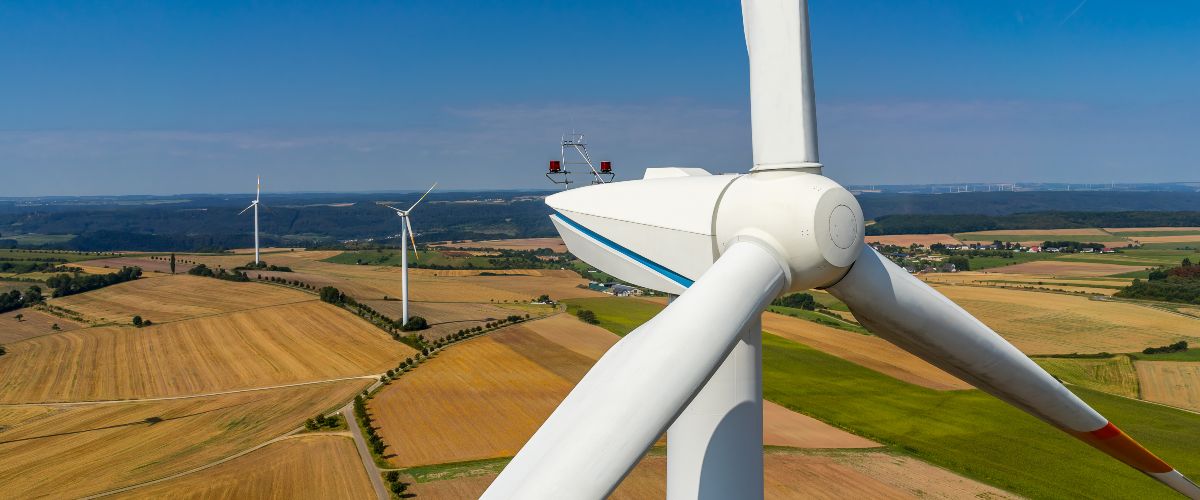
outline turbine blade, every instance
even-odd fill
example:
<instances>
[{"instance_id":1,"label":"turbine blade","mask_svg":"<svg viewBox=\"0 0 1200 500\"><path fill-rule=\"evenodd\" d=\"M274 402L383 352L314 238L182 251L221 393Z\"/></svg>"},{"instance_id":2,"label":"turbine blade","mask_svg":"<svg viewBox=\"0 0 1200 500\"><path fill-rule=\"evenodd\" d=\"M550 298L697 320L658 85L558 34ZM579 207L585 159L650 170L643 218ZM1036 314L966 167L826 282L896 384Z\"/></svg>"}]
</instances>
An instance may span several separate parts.
<instances>
[{"instance_id":1,"label":"turbine blade","mask_svg":"<svg viewBox=\"0 0 1200 500\"><path fill-rule=\"evenodd\" d=\"M815 100L809 31L807 0L742 0L742 10L750 71L752 134L754 170L819 166Z\"/></svg>"},{"instance_id":2,"label":"turbine blade","mask_svg":"<svg viewBox=\"0 0 1200 500\"><path fill-rule=\"evenodd\" d=\"M741 332L784 287L787 279L777 256L757 243L743 242L731 246L690 288L653 319L621 339L591 369L482 495L488 499L512 499L605 498L682 411L729 353Z\"/></svg>"},{"instance_id":3,"label":"turbine blade","mask_svg":"<svg viewBox=\"0 0 1200 500\"><path fill-rule=\"evenodd\" d=\"M244 213L254 207L255 204L254 203L250 203L252 204L248 206L236 215L240 215Z\"/></svg>"},{"instance_id":4,"label":"turbine blade","mask_svg":"<svg viewBox=\"0 0 1200 500\"><path fill-rule=\"evenodd\" d=\"M410 221L410 216L404 217L404 222L408 230L408 234L413 247L414 257L419 260L419 253L416 246L414 233Z\"/></svg>"},{"instance_id":5,"label":"turbine blade","mask_svg":"<svg viewBox=\"0 0 1200 500\"><path fill-rule=\"evenodd\" d=\"M260 175L257 179L256 190L256 202L259 201L261 192L261 177Z\"/></svg>"},{"instance_id":6,"label":"turbine blade","mask_svg":"<svg viewBox=\"0 0 1200 500\"><path fill-rule=\"evenodd\" d=\"M420 202L424 200L427 195L437 186L437 181L407 210L409 211L413 210Z\"/></svg>"},{"instance_id":7,"label":"turbine blade","mask_svg":"<svg viewBox=\"0 0 1200 500\"><path fill-rule=\"evenodd\" d=\"M1116 427L999 335L950 300L867 246L846 276L827 291L847 304L854 315L868 330L988 393L1064 431L1191 498L1200 498L1200 488Z\"/></svg>"}]
</instances>

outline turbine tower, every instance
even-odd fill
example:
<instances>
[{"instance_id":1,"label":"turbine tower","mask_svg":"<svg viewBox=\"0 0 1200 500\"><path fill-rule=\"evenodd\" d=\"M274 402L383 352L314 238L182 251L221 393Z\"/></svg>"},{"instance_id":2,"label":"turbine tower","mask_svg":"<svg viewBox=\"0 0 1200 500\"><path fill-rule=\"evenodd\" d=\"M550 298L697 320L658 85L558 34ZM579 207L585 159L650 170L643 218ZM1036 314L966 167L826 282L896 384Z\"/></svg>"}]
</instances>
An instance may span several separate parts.
<instances>
[{"instance_id":1,"label":"turbine tower","mask_svg":"<svg viewBox=\"0 0 1200 500\"><path fill-rule=\"evenodd\" d=\"M406 210L399 209L390 205L383 205L395 211L401 219L402 281L402 324L407 324L409 319L408 294L408 273L407 244L411 241L415 257L417 254L415 239L410 220L410 212L437 186L436 181L423 195Z\"/></svg>"},{"instance_id":2,"label":"turbine tower","mask_svg":"<svg viewBox=\"0 0 1200 500\"><path fill-rule=\"evenodd\" d=\"M671 499L721 498L763 498L761 314L770 301L783 293L823 287L843 302L869 331L1192 498L1200 498L1200 488L1133 440L982 322L865 244L863 211L849 191L823 175L819 160L806 0L742 0L742 9L749 58L754 165L747 174L715 176L696 168L648 169L643 180L598 184L548 196L552 220L571 253L617 278L678 296L661 313L617 342L589 371L483 494L488 499L603 498L610 494L663 432L668 432L667 497Z\"/></svg>"},{"instance_id":3,"label":"turbine tower","mask_svg":"<svg viewBox=\"0 0 1200 500\"><path fill-rule=\"evenodd\" d=\"M259 208L261 189L261 176L257 177L256 192L256 196L249 206L244 209L238 215L245 213L249 209L253 208L254 228L254 260L256 267L260 262L259 227Z\"/></svg>"}]
</instances>

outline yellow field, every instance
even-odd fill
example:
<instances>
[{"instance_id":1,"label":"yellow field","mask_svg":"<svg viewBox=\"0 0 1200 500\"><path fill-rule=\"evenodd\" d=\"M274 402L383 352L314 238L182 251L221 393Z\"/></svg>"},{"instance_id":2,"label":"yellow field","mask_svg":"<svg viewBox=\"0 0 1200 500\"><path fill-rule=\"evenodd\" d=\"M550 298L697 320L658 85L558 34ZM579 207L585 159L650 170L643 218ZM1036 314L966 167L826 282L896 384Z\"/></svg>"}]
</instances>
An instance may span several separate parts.
<instances>
[{"instance_id":1,"label":"yellow field","mask_svg":"<svg viewBox=\"0 0 1200 500\"><path fill-rule=\"evenodd\" d=\"M532 316L544 316L556 311L548 306L520 308L516 306L470 303L416 302L410 302L410 315L421 316L428 321L431 328L418 332L427 339L436 339L453 334L462 329L473 328L514 314L522 316L528 313ZM383 314L396 319L402 318L402 303L398 300L372 300L363 302Z\"/></svg>"},{"instance_id":2,"label":"yellow field","mask_svg":"<svg viewBox=\"0 0 1200 500\"><path fill-rule=\"evenodd\" d=\"M1188 231L1200 231L1200 227L1135 227L1133 228L1104 228L1105 231L1112 233L1148 232L1165 232Z\"/></svg>"},{"instance_id":3,"label":"yellow field","mask_svg":"<svg viewBox=\"0 0 1200 500\"><path fill-rule=\"evenodd\" d=\"M582 323L569 315L561 315L516 326L456 346L389 385L370 402L370 409L395 457L390 462L401 467L513 456L591 366L619 338L606 330ZM877 444L769 403L766 407L764 433L767 444L802 447L871 447Z\"/></svg>"},{"instance_id":4,"label":"yellow field","mask_svg":"<svg viewBox=\"0 0 1200 500\"><path fill-rule=\"evenodd\" d=\"M1147 400L1184 408L1200 411L1200 363L1192 362L1157 361L1137 361L1135 365L1142 388L1142 398Z\"/></svg>"},{"instance_id":5,"label":"yellow field","mask_svg":"<svg viewBox=\"0 0 1200 500\"><path fill-rule=\"evenodd\" d=\"M1143 266L1135 266L1054 260L1048 261L1035 261L1009 266L1004 266L994 269L995 273L1010 274L1034 274L1058 276L1098 277L1144 270Z\"/></svg>"},{"instance_id":6,"label":"yellow field","mask_svg":"<svg viewBox=\"0 0 1200 500\"><path fill-rule=\"evenodd\" d=\"M1086 297L985 287L957 286L935 286L938 290L995 330L1027 354L1056 354L1110 352L1114 353L1139 351L1148 346L1164 345L1184 339L1194 342L1200 335L1200 320L1132 304L1105 300L1091 300Z\"/></svg>"},{"instance_id":7,"label":"yellow field","mask_svg":"<svg viewBox=\"0 0 1200 500\"><path fill-rule=\"evenodd\" d=\"M50 300L50 304L74 310L93 320L128 324L134 314L157 323L161 323L269 306L317 300L314 295L275 286L253 283L241 283L184 275L175 275L151 279L140 279L88 292Z\"/></svg>"},{"instance_id":8,"label":"yellow field","mask_svg":"<svg viewBox=\"0 0 1200 500\"><path fill-rule=\"evenodd\" d=\"M962 243L959 240L948 234L904 234L902 235L894 235L866 236L866 243L878 243L908 247L915 244L926 247L936 243L940 243L948 245L957 245Z\"/></svg>"},{"instance_id":9,"label":"yellow field","mask_svg":"<svg viewBox=\"0 0 1200 500\"><path fill-rule=\"evenodd\" d=\"M80 497L163 477L207 464L275 438L300 425L304 419L340 404L367 385L364 381L346 382L200 398L150 402L87 405L70 407L40 406L0 406L0 425L6 429L0 436L0 478L5 497L16 498L50 497L55 498Z\"/></svg>"},{"instance_id":10,"label":"yellow field","mask_svg":"<svg viewBox=\"0 0 1200 500\"><path fill-rule=\"evenodd\" d=\"M350 437L345 435L310 434L286 438L246 455L204 471L116 495L112 498L235 499L256 498L343 498L364 499L373 498L374 492Z\"/></svg>"},{"instance_id":11,"label":"yellow field","mask_svg":"<svg viewBox=\"0 0 1200 500\"><path fill-rule=\"evenodd\" d=\"M809 452L804 453L770 452L765 455L765 499L813 498L828 499L855 498L967 498L1004 499L1018 497L912 458L875 452L821 454ZM633 499L664 498L666 494L666 456L650 454L638 464L612 495L612 499ZM442 499L477 499L496 476L490 474L416 484L413 489L418 496Z\"/></svg>"},{"instance_id":12,"label":"yellow field","mask_svg":"<svg viewBox=\"0 0 1200 500\"><path fill-rule=\"evenodd\" d=\"M120 327L91 328L10 344L8 355L0 357L0 402L33 402L99 400L197 394L228 390L380 373L415 352L347 311L316 301L205 317L144 328Z\"/></svg>"},{"instance_id":13,"label":"yellow field","mask_svg":"<svg viewBox=\"0 0 1200 500\"><path fill-rule=\"evenodd\" d=\"M832 328L796 318L768 312L763 314L763 330L802 344L907 382L938 390L969 389L970 385L878 337L863 335Z\"/></svg>"},{"instance_id":14,"label":"yellow field","mask_svg":"<svg viewBox=\"0 0 1200 500\"><path fill-rule=\"evenodd\" d=\"M1168 236L1142 236L1131 237L1129 238L1141 243L1145 244L1152 243L1177 243L1200 242L1200 235L1172 235Z\"/></svg>"},{"instance_id":15,"label":"yellow field","mask_svg":"<svg viewBox=\"0 0 1200 500\"><path fill-rule=\"evenodd\" d=\"M995 235L1094 235L1103 236L1108 234L1104 231L1097 228L1067 228L1065 229L1030 229L1020 230L1016 229L1002 230L996 230L974 231L961 234L982 236Z\"/></svg>"},{"instance_id":16,"label":"yellow field","mask_svg":"<svg viewBox=\"0 0 1200 500\"><path fill-rule=\"evenodd\" d=\"M81 325L72 321L41 312L32 308L24 308L0 314L0 345L9 344L34 337L78 329ZM55 323L61 329L57 332L51 328ZM22 321L18 322L15 318L18 314L22 315Z\"/></svg>"},{"instance_id":17,"label":"yellow field","mask_svg":"<svg viewBox=\"0 0 1200 500\"><path fill-rule=\"evenodd\" d=\"M1105 359L1036 358L1035 361L1047 371L1066 383L1113 394L1134 398L1139 397L1139 386L1138 375L1134 368L1134 364L1127 355L1120 355Z\"/></svg>"}]
</instances>

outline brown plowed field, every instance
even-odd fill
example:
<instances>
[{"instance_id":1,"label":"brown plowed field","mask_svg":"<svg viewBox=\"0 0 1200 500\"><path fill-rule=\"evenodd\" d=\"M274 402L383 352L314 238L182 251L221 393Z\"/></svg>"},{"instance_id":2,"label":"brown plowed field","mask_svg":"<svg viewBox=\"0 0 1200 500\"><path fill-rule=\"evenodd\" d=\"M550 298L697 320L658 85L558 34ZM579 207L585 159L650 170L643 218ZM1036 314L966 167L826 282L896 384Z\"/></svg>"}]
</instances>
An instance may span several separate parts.
<instances>
[{"instance_id":1,"label":"brown plowed field","mask_svg":"<svg viewBox=\"0 0 1200 500\"><path fill-rule=\"evenodd\" d=\"M364 380L180 400L57 407L0 406L0 425L6 429L0 436L0 484L4 485L4 496L14 498L46 497L55 498L74 498L152 480L210 463L279 436L301 425L304 419L340 404L367 385Z\"/></svg>"},{"instance_id":2,"label":"brown plowed field","mask_svg":"<svg viewBox=\"0 0 1200 500\"><path fill-rule=\"evenodd\" d=\"M382 428L381 435L397 454L390 462L401 467L513 456L601 355L619 339L611 333L563 314L515 326L472 340L441 353L435 359L396 380L372 400L369 407ZM786 446L841 447L877 446L877 444L777 406L768 405L765 422L767 443Z\"/></svg>"},{"instance_id":3,"label":"brown plowed field","mask_svg":"<svg viewBox=\"0 0 1200 500\"><path fill-rule=\"evenodd\" d=\"M143 328L113 327L83 329L11 344L7 355L0 357L0 402L39 402L100 400L196 394L380 373L415 351L389 338L381 331L348 312L317 301L309 302L213 316Z\"/></svg>"},{"instance_id":4,"label":"brown plowed field","mask_svg":"<svg viewBox=\"0 0 1200 500\"><path fill-rule=\"evenodd\" d=\"M1094 300L1085 297L1062 294L1034 292L987 287L957 286L935 286L938 290L1006 338L1027 354L1056 354L1110 352L1137 352L1148 346L1166 345L1184 339L1194 342L1200 338L1200 320L1159 310L1116 301Z\"/></svg>"},{"instance_id":5,"label":"brown plowed field","mask_svg":"<svg viewBox=\"0 0 1200 500\"><path fill-rule=\"evenodd\" d=\"M902 235L892 235L866 236L866 243L878 243L908 247L915 244L926 247L936 243L940 243L948 245L957 245L962 243L959 240L948 234L904 234Z\"/></svg>"},{"instance_id":6,"label":"brown plowed field","mask_svg":"<svg viewBox=\"0 0 1200 500\"><path fill-rule=\"evenodd\" d=\"M970 385L878 337L863 335L832 328L800 319L768 312L763 314L763 330L802 344L907 382L937 390L947 390L970 389Z\"/></svg>"},{"instance_id":7,"label":"brown plowed field","mask_svg":"<svg viewBox=\"0 0 1200 500\"><path fill-rule=\"evenodd\" d=\"M794 453L780 452L765 454L765 497L771 499L922 498L977 498L998 499L1019 497L912 458L873 452L829 453ZM662 498L666 497L666 456L651 455L644 458L614 492L612 499L639 499ZM477 499L496 476L484 475L416 484L414 490L419 495L442 499Z\"/></svg>"},{"instance_id":8,"label":"brown plowed field","mask_svg":"<svg viewBox=\"0 0 1200 500\"><path fill-rule=\"evenodd\" d=\"M24 308L0 314L0 345L9 344L35 337L79 329L81 325L72 321L41 312L31 308ZM14 317L19 314L23 315L22 321L18 322ZM51 328L55 323L61 329L57 332Z\"/></svg>"},{"instance_id":9,"label":"brown plowed field","mask_svg":"<svg viewBox=\"0 0 1200 500\"><path fill-rule=\"evenodd\" d=\"M1154 361L1138 361L1133 364L1137 371L1143 399L1189 409L1200 411L1200 363L1194 362Z\"/></svg>"},{"instance_id":10,"label":"brown plowed field","mask_svg":"<svg viewBox=\"0 0 1200 500\"><path fill-rule=\"evenodd\" d=\"M351 438L343 435L311 434L289 437L231 461L197 473L115 495L114 498L231 499L297 498L329 498L366 499L375 498L373 490Z\"/></svg>"},{"instance_id":11,"label":"brown plowed field","mask_svg":"<svg viewBox=\"0 0 1200 500\"><path fill-rule=\"evenodd\" d=\"M151 279L139 279L88 292L51 300L50 304L71 309L92 320L129 324L134 314L157 323L161 323L270 306L317 300L316 296L280 287L254 283L242 283L185 275L175 275Z\"/></svg>"}]
</instances>

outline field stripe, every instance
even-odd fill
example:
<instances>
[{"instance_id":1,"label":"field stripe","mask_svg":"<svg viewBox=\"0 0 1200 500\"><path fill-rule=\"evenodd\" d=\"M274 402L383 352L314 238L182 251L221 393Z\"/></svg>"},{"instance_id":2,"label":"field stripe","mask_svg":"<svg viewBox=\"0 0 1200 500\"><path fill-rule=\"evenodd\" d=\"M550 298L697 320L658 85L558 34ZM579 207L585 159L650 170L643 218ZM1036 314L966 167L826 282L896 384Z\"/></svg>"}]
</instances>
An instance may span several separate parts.
<instances>
[{"instance_id":1,"label":"field stripe","mask_svg":"<svg viewBox=\"0 0 1200 500\"><path fill-rule=\"evenodd\" d=\"M240 393L296 387L337 382L360 379L378 380L381 374L352 376L339 378L260 387L240 389L190 395L186 395L150 398L82 401L68 402L22 403L0 403L0 407L52 407L106 404L138 403L199 398L218 396Z\"/></svg>"}]
</instances>

